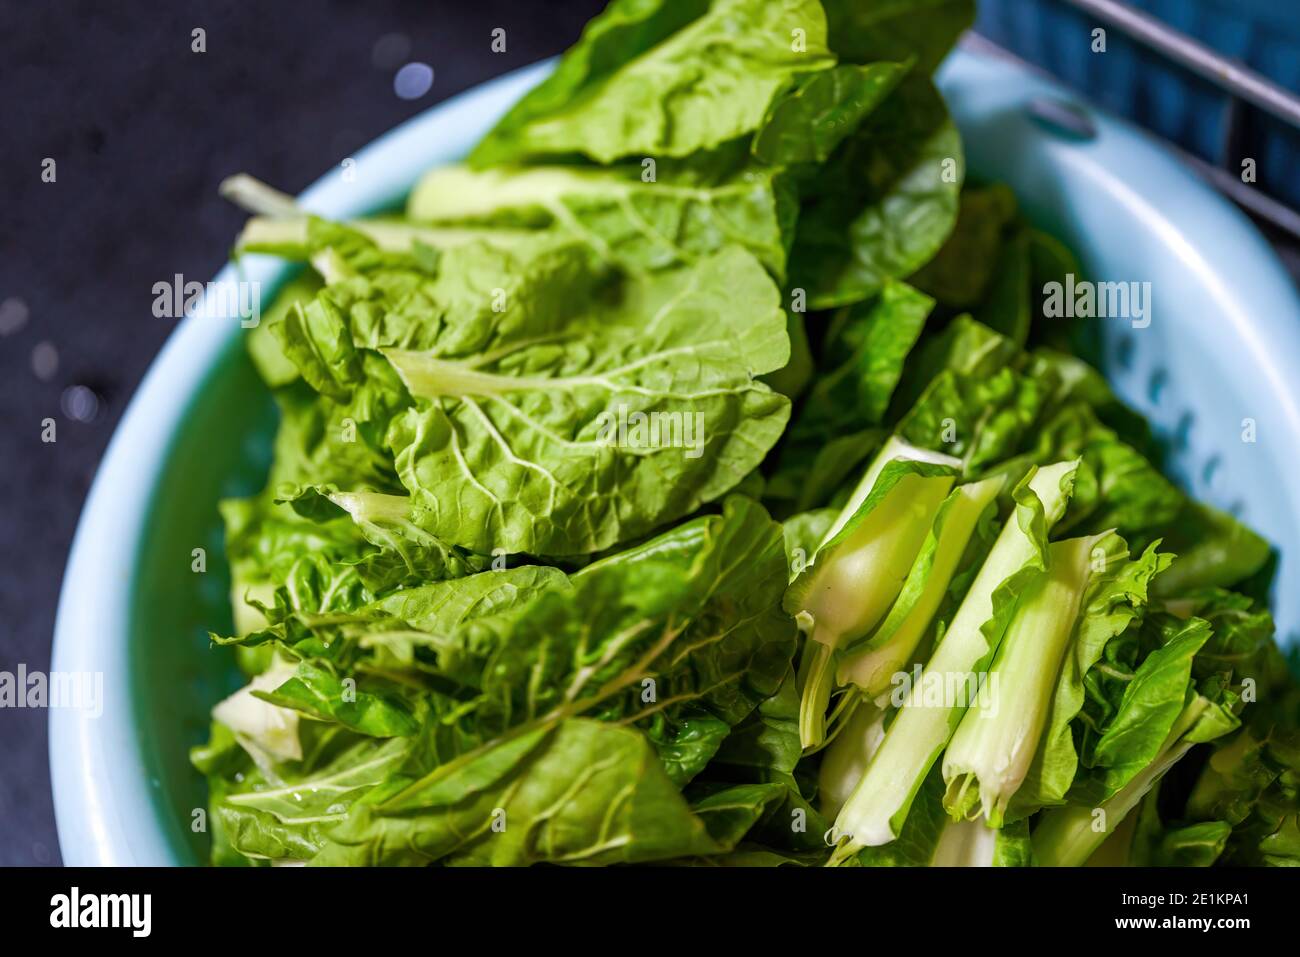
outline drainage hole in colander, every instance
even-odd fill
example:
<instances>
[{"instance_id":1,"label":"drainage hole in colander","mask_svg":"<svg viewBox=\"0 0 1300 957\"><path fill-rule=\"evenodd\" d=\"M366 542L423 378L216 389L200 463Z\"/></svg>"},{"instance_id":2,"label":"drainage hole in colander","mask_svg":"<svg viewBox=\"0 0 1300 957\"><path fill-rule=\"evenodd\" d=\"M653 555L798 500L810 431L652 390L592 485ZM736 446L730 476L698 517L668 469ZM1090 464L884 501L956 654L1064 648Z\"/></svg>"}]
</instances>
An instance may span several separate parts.
<instances>
[{"instance_id":1,"label":"drainage hole in colander","mask_svg":"<svg viewBox=\"0 0 1300 957\"><path fill-rule=\"evenodd\" d=\"M1117 367L1122 370L1131 371L1133 360L1134 342L1132 336L1123 336L1116 341L1115 345L1114 360Z\"/></svg>"},{"instance_id":2,"label":"drainage hole in colander","mask_svg":"<svg viewBox=\"0 0 1300 957\"><path fill-rule=\"evenodd\" d=\"M1152 373L1148 383L1148 392L1150 401L1154 404L1158 404L1169 377L1167 371L1163 369L1159 369Z\"/></svg>"},{"instance_id":3,"label":"drainage hole in colander","mask_svg":"<svg viewBox=\"0 0 1300 957\"><path fill-rule=\"evenodd\" d=\"M1210 458L1204 465L1202 469L1202 480L1205 486L1211 486L1215 480L1221 464L1220 456L1216 455Z\"/></svg>"}]
</instances>

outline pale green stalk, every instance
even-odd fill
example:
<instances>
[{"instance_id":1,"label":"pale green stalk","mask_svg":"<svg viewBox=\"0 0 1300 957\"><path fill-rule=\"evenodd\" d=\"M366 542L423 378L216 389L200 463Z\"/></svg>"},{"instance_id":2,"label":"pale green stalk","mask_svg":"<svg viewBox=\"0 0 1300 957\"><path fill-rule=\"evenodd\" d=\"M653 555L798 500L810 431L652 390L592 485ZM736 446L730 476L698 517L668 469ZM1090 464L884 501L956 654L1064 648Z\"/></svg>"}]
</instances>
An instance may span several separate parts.
<instances>
[{"instance_id":1,"label":"pale green stalk","mask_svg":"<svg viewBox=\"0 0 1300 957\"><path fill-rule=\"evenodd\" d=\"M977 805L991 826L1001 828L1008 803L1026 776L1046 723L1058 675L1073 634L1084 594L1093 573L1092 551L1104 535L1072 539L1051 545L1048 568L1021 599L974 706L966 711L943 757L943 775L948 787L943 803L954 818L971 817Z\"/></svg>"},{"instance_id":2,"label":"pale green stalk","mask_svg":"<svg viewBox=\"0 0 1300 957\"><path fill-rule=\"evenodd\" d=\"M839 684L853 684L873 700L889 689L895 678L911 661L945 595L980 518L1004 485L1004 479L1000 477L964 485L954 490L941 508L942 527L936 540L926 542L901 591L906 594L914 587L920 590L920 596L904 610L901 598L866 648L847 657L839 666L837 678ZM929 551L931 560L923 562Z\"/></svg>"},{"instance_id":3,"label":"pale green stalk","mask_svg":"<svg viewBox=\"0 0 1300 957\"><path fill-rule=\"evenodd\" d=\"M836 831L845 837L835 857L842 860L863 847L882 845L896 838L919 787L947 743L965 709L965 702L945 701L941 706L931 706L915 688L888 730L883 743L836 821ZM994 595L1001 584L1033 562L1041 546L1021 524L1021 506L1009 518L923 674L964 678L981 669L996 650L1001 634L985 635L983 628L994 618ZM1078 461L1074 460L1042 468L1028 481L1028 490L1042 503L1044 534L1061 518L1067 506Z\"/></svg>"},{"instance_id":4,"label":"pale green stalk","mask_svg":"<svg viewBox=\"0 0 1300 957\"><path fill-rule=\"evenodd\" d=\"M931 862L932 867L992 867L999 833L981 820L969 821L950 821L942 831Z\"/></svg>"},{"instance_id":5,"label":"pale green stalk","mask_svg":"<svg viewBox=\"0 0 1300 957\"><path fill-rule=\"evenodd\" d=\"M947 456L913 447L892 436L867 470L845 508L825 536L807 573L809 577L796 617L809 640L799 674L801 691L800 734L804 748L819 746L825 735L825 716L834 683L834 652L844 644L868 633L885 615L898 593L938 509L954 482L953 475L927 477L911 474L903 476L830 554L819 558L821 550L843 530L867 500L886 466L893 461L912 461L956 467L960 462Z\"/></svg>"},{"instance_id":6,"label":"pale green stalk","mask_svg":"<svg viewBox=\"0 0 1300 957\"><path fill-rule=\"evenodd\" d=\"M848 798L884 737L884 723L887 711L866 700L861 700L824 753L820 767L818 792L821 812L829 820L835 816Z\"/></svg>"}]
</instances>

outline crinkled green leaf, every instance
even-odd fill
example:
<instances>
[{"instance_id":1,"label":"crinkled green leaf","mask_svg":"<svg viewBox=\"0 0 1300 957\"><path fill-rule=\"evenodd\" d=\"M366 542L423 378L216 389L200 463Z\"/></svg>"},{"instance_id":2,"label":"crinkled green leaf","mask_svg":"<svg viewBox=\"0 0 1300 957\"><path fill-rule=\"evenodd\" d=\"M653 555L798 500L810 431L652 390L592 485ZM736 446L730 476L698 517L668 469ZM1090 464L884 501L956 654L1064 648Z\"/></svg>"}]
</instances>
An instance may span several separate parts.
<instances>
[{"instance_id":1,"label":"crinkled green leaf","mask_svg":"<svg viewBox=\"0 0 1300 957\"><path fill-rule=\"evenodd\" d=\"M597 562L572 577L572 595L548 591L522 607L469 623L468 642L484 650L483 701L478 710L480 720L500 729L560 713L596 707L601 714L631 722L674 707L697 706L734 725L779 688L794 649L794 624L779 608L787 574L780 528L753 501L735 496L726 502L723 514L696 519L642 545Z\"/></svg>"},{"instance_id":2,"label":"crinkled green leaf","mask_svg":"<svg viewBox=\"0 0 1300 957\"><path fill-rule=\"evenodd\" d=\"M437 861L463 865L517 866L541 862L588 865L632 862L716 852L719 848L666 774L649 741L637 730L573 717L554 726L544 726L444 765L425 778L391 788L355 805L311 863L342 865L422 865Z\"/></svg>"},{"instance_id":3,"label":"crinkled green leaf","mask_svg":"<svg viewBox=\"0 0 1300 957\"><path fill-rule=\"evenodd\" d=\"M797 225L790 263L790 285L807 290L808 305L816 309L858 302L877 293L889 278L905 278L928 260L943 243L956 221L963 168L962 144L940 96L925 78L909 77L837 149L809 186Z\"/></svg>"},{"instance_id":4,"label":"crinkled green leaf","mask_svg":"<svg viewBox=\"0 0 1300 957\"><path fill-rule=\"evenodd\" d=\"M1164 533L1169 548L1179 557L1168 574L1162 578L1157 591L1163 596L1173 596L1204 587L1231 587L1259 570L1269 558L1271 545L1257 533L1228 514L1205 504L1187 501L1172 519Z\"/></svg>"},{"instance_id":5,"label":"crinkled green leaf","mask_svg":"<svg viewBox=\"0 0 1300 957\"><path fill-rule=\"evenodd\" d=\"M844 64L802 76L791 91L773 102L754 139L752 149L755 156L767 164L775 166L824 163L842 140L854 130L865 117L889 95L907 71L904 63L877 62L862 66Z\"/></svg>"},{"instance_id":6,"label":"crinkled green leaf","mask_svg":"<svg viewBox=\"0 0 1300 957\"><path fill-rule=\"evenodd\" d=\"M842 325L842 332L830 349L841 362L818 376L790 427L790 443L823 443L836 436L881 424L905 362L921 331L934 301L901 282L886 281L878 298L868 305L852 307Z\"/></svg>"},{"instance_id":7,"label":"crinkled green leaf","mask_svg":"<svg viewBox=\"0 0 1300 957\"><path fill-rule=\"evenodd\" d=\"M394 421L389 433L399 473L412 496L420 524L437 538L484 554L499 550L557 555L597 551L679 517L732 488L759 463L786 425L790 402L753 379L785 365L790 349L776 287L749 254L733 247L714 255L692 270L667 273L635 288L609 311L581 310L558 328L521 330L519 339L500 338L495 355L473 360L442 360L425 351L386 350L419 405Z\"/></svg>"},{"instance_id":8,"label":"crinkled green leaf","mask_svg":"<svg viewBox=\"0 0 1300 957\"><path fill-rule=\"evenodd\" d=\"M678 788L684 787L709 764L732 729L727 722L700 709L683 709L683 714L671 716L659 711L649 723L647 735L659 756L669 777Z\"/></svg>"},{"instance_id":9,"label":"crinkled green leaf","mask_svg":"<svg viewBox=\"0 0 1300 957\"><path fill-rule=\"evenodd\" d=\"M680 156L712 148L757 129L774 98L783 93L797 74L831 67L834 61L825 45L825 17L817 0L715 0L693 22L683 22L699 8L691 2L681 13L669 14L663 4L619 4L598 29L592 27L561 65L555 79L524 99L475 149L470 160L479 165L578 153L604 164L627 156ZM641 14L639 29L614 31L616 22ZM620 46L625 59L615 66L609 54ZM665 36L664 27L670 25L677 31Z\"/></svg>"},{"instance_id":10,"label":"crinkled green leaf","mask_svg":"<svg viewBox=\"0 0 1300 957\"><path fill-rule=\"evenodd\" d=\"M521 132L534 122L571 107L593 88L604 83L629 61L646 52L701 16L710 8L709 0L613 0L603 12L588 22L579 40L564 53L554 71L516 102L471 154L471 161L480 166L512 158L517 152L516 143Z\"/></svg>"},{"instance_id":11,"label":"crinkled green leaf","mask_svg":"<svg viewBox=\"0 0 1300 957\"><path fill-rule=\"evenodd\" d=\"M910 282L945 306L955 309L969 309L983 301L994 275L1002 247L1004 229L1016 212L1016 200L1009 188L1000 184L976 187L968 184L961 194L957 219L951 234L935 256L910 278Z\"/></svg>"},{"instance_id":12,"label":"crinkled green leaf","mask_svg":"<svg viewBox=\"0 0 1300 957\"><path fill-rule=\"evenodd\" d=\"M1043 404L1042 388L1035 381L1009 368L1004 368L989 376L966 375L947 369L935 377L915 404L897 423L897 431L912 443L962 458L964 475L977 475L1013 456L1033 427Z\"/></svg>"},{"instance_id":13,"label":"crinkled green leaf","mask_svg":"<svg viewBox=\"0 0 1300 957\"><path fill-rule=\"evenodd\" d=\"M386 691L362 691L354 679L342 679L332 672L307 660L299 661L295 675L272 691L254 691L255 696L275 705L301 711L318 719L335 721L363 734L381 738L412 736L418 729L418 723L407 704L396 694Z\"/></svg>"},{"instance_id":14,"label":"crinkled green leaf","mask_svg":"<svg viewBox=\"0 0 1300 957\"><path fill-rule=\"evenodd\" d=\"M720 179L700 176L688 161L661 160L653 170L639 166L598 169L583 167L501 167L480 171L454 166L433 169L419 181L408 202L408 214L416 220L449 223L522 224L551 228L587 243L600 258L639 273L692 264L730 243L748 248L776 278L783 278L794 202L776 171L743 164Z\"/></svg>"}]
</instances>

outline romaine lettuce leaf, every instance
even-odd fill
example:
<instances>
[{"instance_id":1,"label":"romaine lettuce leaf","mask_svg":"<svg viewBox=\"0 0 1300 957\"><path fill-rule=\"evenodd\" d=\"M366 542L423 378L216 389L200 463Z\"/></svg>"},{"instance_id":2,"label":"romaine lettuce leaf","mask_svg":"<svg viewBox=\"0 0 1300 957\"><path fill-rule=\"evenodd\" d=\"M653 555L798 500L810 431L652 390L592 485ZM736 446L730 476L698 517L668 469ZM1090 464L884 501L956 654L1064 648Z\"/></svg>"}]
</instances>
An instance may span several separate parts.
<instances>
[{"instance_id":1,"label":"romaine lettuce leaf","mask_svg":"<svg viewBox=\"0 0 1300 957\"><path fill-rule=\"evenodd\" d=\"M555 724L534 727L443 765L428 775L405 783L396 778L353 805L346 818L330 830L328 841L309 862L316 865L422 865L438 861L453 865L598 864L621 863L717 852L722 849L670 780L646 737L636 730L586 718L570 718Z\"/></svg>"},{"instance_id":2,"label":"romaine lettuce leaf","mask_svg":"<svg viewBox=\"0 0 1300 957\"><path fill-rule=\"evenodd\" d=\"M686 271L661 274L600 311L578 302L579 311L560 324L503 329L492 353L475 360L438 358L439 351L384 350L419 404L392 422L388 438L401 478L411 493L418 523L437 538L476 551L560 555L596 551L680 517L738 484L761 460L785 427L790 402L753 378L783 367L790 352L777 289L751 255L732 246Z\"/></svg>"},{"instance_id":3,"label":"romaine lettuce leaf","mask_svg":"<svg viewBox=\"0 0 1300 957\"><path fill-rule=\"evenodd\" d=\"M478 171L453 165L432 170L419 181L408 202L408 214L418 221L499 225L529 225L570 235L589 245L600 258L637 273L694 264L729 243L744 246L779 280L784 274L795 201L778 170L745 163L719 177L700 176L688 161L664 161L657 166L654 178L647 180L641 167L499 167Z\"/></svg>"},{"instance_id":4,"label":"romaine lettuce leaf","mask_svg":"<svg viewBox=\"0 0 1300 957\"><path fill-rule=\"evenodd\" d=\"M818 0L713 0L702 13L695 2L670 13L662 3L616 4L567 56L552 80L527 96L485 137L471 155L471 163L485 165L579 154L604 164L628 156L682 156L715 147L756 130L775 98L784 93L797 75L830 68L835 60L827 48L825 16ZM637 21L634 29L616 29L630 18Z\"/></svg>"},{"instance_id":5,"label":"romaine lettuce leaf","mask_svg":"<svg viewBox=\"0 0 1300 957\"><path fill-rule=\"evenodd\" d=\"M791 286L806 290L809 307L821 309L853 303L877 294L888 278L905 278L930 259L946 239L956 220L964 163L960 138L937 91L927 79L910 75L837 149L806 188L789 264Z\"/></svg>"}]
</instances>

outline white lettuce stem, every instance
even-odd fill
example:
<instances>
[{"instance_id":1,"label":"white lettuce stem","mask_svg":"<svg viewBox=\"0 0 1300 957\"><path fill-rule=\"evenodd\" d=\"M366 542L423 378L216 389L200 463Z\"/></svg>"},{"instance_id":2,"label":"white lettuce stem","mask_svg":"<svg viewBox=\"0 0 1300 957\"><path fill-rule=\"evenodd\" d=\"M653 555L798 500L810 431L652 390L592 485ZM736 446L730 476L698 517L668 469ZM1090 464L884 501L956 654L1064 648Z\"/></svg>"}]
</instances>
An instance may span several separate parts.
<instances>
[{"instance_id":1,"label":"white lettuce stem","mask_svg":"<svg viewBox=\"0 0 1300 957\"><path fill-rule=\"evenodd\" d=\"M596 184L609 195L623 195L630 191L632 182L623 183L606 176L591 177L564 167L535 167L530 169L473 171L463 166L444 166L426 173L415 187L408 202L407 215L418 221L480 221L504 210L533 209L555 214L564 212L562 198L565 194L590 189Z\"/></svg>"},{"instance_id":2,"label":"white lettuce stem","mask_svg":"<svg viewBox=\"0 0 1300 957\"><path fill-rule=\"evenodd\" d=\"M813 569L813 578L806 596L804 609L816 622L813 638L836 647L867 634L884 616L901 589L907 572L938 508L953 483L952 476L930 477L906 475L897 482L886 497L857 527L826 562Z\"/></svg>"},{"instance_id":3,"label":"white lettuce stem","mask_svg":"<svg viewBox=\"0 0 1300 957\"><path fill-rule=\"evenodd\" d=\"M806 644L800 668L799 683L801 690L799 725L801 743L804 748L813 748L821 744L826 735L826 715L832 690L834 671L833 664L833 646L810 637Z\"/></svg>"},{"instance_id":4,"label":"white lettuce stem","mask_svg":"<svg viewBox=\"0 0 1300 957\"><path fill-rule=\"evenodd\" d=\"M993 865L997 844L998 832L981 820L948 822L943 829L931 860L931 867L989 867Z\"/></svg>"},{"instance_id":5,"label":"white lettuce stem","mask_svg":"<svg viewBox=\"0 0 1300 957\"><path fill-rule=\"evenodd\" d=\"M226 178L218 185L218 192L225 199L251 213L280 218L298 217L305 216L305 212L299 207L295 198L271 187L265 183L247 174L241 173Z\"/></svg>"},{"instance_id":6,"label":"white lettuce stem","mask_svg":"<svg viewBox=\"0 0 1300 957\"><path fill-rule=\"evenodd\" d=\"M364 220L347 221L346 225L369 238L382 250L394 252L409 252L416 242L438 249L446 249L478 241L501 247L517 245L529 236L523 230L419 226L400 221ZM307 246L308 238L308 219L304 213L284 216L255 216L246 223L236 243L237 248L255 251Z\"/></svg>"},{"instance_id":7,"label":"white lettuce stem","mask_svg":"<svg viewBox=\"0 0 1300 957\"><path fill-rule=\"evenodd\" d=\"M330 493L326 496L332 502L347 512L359 523L384 523L391 524L404 523L410 519L411 501L410 496L363 491L338 491Z\"/></svg>"},{"instance_id":8,"label":"white lettuce stem","mask_svg":"<svg viewBox=\"0 0 1300 957\"><path fill-rule=\"evenodd\" d=\"M836 821L836 830L845 841L844 850L884 844L895 840L920 785L949 740L964 710L964 703L946 699L939 705L929 702L919 689L913 689L890 727L881 746ZM1020 526L1018 509L1009 518L920 679L933 674L947 686L956 681L969 688L971 675L993 651L981 628L993 617L993 596L998 586L1030 562L1039 546ZM1029 488L1042 503L1047 530L1061 518L1067 504L1077 460L1041 468L1029 482Z\"/></svg>"},{"instance_id":9,"label":"white lettuce stem","mask_svg":"<svg viewBox=\"0 0 1300 957\"><path fill-rule=\"evenodd\" d=\"M802 691L800 729L803 748L820 746L825 734L825 712L835 680L835 651L845 642L864 636L882 619L897 595L938 509L954 482L953 475L930 477L903 475L828 557L814 562L800 617L810 621L809 642L818 644L805 658L799 675ZM943 461L946 465L956 460L915 449L892 437L869 467L839 519L823 539L823 546L838 534L866 500L886 465L893 460Z\"/></svg>"},{"instance_id":10,"label":"white lettuce stem","mask_svg":"<svg viewBox=\"0 0 1300 957\"><path fill-rule=\"evenodd\" d=\"M863 699L858 702L835 738L826 749L820 766L818 792L821 812L829 820L834 818L853 790L884 736L884 722L887 711Z\"/></svg>"},{"instance_id":11,"label":"white lettuce stem","mask_svg":"<svg viewBox=\"0 0 1300 957\"><path fill-rule=\"evenodd\" d=\"M873 700L889 689L896 676L910 664L918 646L929 628L981 516L1003 486L1004 480L999 477L961 486L952 492L945 504L941 528L934 546L932 563L922 569L919 556L904 587L904 593L912 586L914 577L924 576L924 584L920 595L899 622L894 621L900 609L894 608L877 634L888 632L881 644L850 655L839 666L837 679L840 684L853 684Z\"/></svg>"},{"instance_id":12,"label":"white lettuce stem","mask_svg":"<svg viewBox=\"0 0 1300 957\"><path fill-rule=\"evenodd\" d=\"M960 467L960 460L950 456L913 446L892 434L866 469L844 507L822 539L822 545L833 539L864 503L887 464L895 460L923 462Z\"/></svg>"},{"instance_id":13,"label":"white lettuce stem","mask_svg":"<svg viewBox=\"0 0 1300 957\"><path fill-rule=\"evenodd\" d=\"M1049 570L1027 589L1006 632L988 676L983 680L975 706L967 710L952 738L943 758L943 776L949 788L943 802L954 818L975 816L977 806L992 827L1001 827L1009 801L1024 780L1042 734L1061 665L1074 632L1082 596L1091 576L1091 552L1099 537L1092 536L1055 543L1049 549Z\"/></svg>"}]
</instances>

